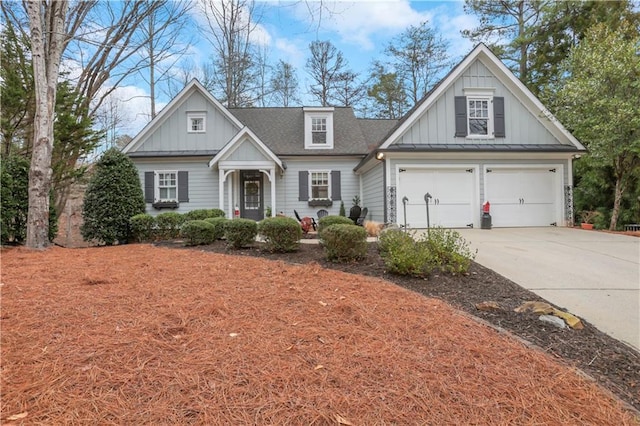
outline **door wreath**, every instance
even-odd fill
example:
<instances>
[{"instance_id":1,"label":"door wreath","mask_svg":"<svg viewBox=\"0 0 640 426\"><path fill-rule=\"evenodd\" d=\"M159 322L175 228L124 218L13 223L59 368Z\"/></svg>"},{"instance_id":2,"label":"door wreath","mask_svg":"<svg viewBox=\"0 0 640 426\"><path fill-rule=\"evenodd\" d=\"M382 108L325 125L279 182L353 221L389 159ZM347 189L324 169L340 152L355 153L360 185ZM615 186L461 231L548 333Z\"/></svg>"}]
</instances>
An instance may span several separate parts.
<instances>
[{"instance_id":1,"label":"door wreath","mask_svg":"<svg viewBox=\"0 0 640 426\"><path fill-rule=\"evenodd\" d=\"M245 183L245 193L252 196L258 194L259 187L257 186L259 185L254 182L249 182Z\"/></svg>"}]
</instances>

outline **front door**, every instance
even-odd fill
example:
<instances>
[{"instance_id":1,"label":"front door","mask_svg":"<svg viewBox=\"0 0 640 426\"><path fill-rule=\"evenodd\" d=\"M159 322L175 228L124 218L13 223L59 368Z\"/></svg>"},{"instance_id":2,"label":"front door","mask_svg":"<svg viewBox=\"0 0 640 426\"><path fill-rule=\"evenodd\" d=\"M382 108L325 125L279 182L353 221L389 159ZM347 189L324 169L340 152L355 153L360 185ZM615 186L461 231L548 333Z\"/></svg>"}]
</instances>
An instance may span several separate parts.
<instances>
[{"instance_id":1,"label":"front door","mask_svg":"<svg viewBox=\"0 0 640 426\"><path fill-rule=\"evenodd\" d=\"M241 180L240 194L241 204L240 209L241 217L258 221L264 218L263 184L262 172L256 170L242 170L240 173L240 182Z\"/></svg>"}]
</instances>

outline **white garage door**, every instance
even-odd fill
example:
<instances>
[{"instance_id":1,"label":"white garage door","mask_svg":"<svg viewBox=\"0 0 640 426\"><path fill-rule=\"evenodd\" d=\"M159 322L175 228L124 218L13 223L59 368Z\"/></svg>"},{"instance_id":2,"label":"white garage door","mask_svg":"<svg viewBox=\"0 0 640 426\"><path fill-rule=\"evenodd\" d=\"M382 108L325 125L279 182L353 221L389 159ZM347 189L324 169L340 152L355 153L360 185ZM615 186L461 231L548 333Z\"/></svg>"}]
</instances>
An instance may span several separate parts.
<instances>
[{"instance_id":1,"label":"white garage door","mask_svg":"<svg viewBox=\"0 0 640 426\"><path fill-rule=\"evenodd\" d=\"M404 224L404 209L403 198L407 196L406 221L409 228L427 228L427 211L424 197L427 192L432 196L429 203L429 212L430 226L457 227L465 227L474 223L474 213L477 209L476 204L476 178L477 168L461 167L446 168L402 168L398 170L397 214L398 223Z\"/></svg>"},{"instance_id":2,"label":"white garage door","mask_svg":"<svg viewBox=\"0 0 640 426\"><path fill-rule=\"evenodd\" d=\"M491 203L491 209L492 223L494 227L547 226L558 224L561 216L559 211L560 205L560 181L561 170L558 166L533 168L524 166L520 168L487 167L485 174L485 199Z\"/></svg>"}]
</instances>

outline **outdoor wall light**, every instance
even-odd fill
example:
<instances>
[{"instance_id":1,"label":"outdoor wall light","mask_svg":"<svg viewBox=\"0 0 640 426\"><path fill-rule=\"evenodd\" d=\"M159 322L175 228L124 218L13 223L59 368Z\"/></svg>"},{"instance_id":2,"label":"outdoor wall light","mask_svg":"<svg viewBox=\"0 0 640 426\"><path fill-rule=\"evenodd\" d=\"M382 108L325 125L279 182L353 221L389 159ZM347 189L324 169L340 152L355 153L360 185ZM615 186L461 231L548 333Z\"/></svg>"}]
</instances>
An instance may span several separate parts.
<instances>
[{"instance_id":1,"label":"outdoor wall light","mask_svg":"<svg viewBox=\"0 0 640 426\"><path fill-rule=\"evenodd\" d=\"M383 160L384 158L384 152L380 152L380 151L376 153L376 159L379 160Z\"/></svg>"},{"instance_id":2,"label":"outdoor wall light","mask_svg":"<svg viewBox=\"0 0 640 426\"><path fill-rule=\"evenodd\" d=\"M574 159L578 159L581 158L581 154L574 154L573 157Z\"/></svg>"}]
</instances>

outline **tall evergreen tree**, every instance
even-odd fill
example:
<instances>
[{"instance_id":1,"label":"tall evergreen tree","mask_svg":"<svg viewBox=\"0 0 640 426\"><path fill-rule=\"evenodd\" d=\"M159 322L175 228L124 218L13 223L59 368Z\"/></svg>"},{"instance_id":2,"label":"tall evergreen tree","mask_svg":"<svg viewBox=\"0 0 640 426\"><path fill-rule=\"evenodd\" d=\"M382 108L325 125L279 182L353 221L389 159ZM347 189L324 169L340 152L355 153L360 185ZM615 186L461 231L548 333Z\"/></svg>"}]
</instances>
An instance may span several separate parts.
<instances>
[{"instance_id":1,"label":"tall evergreen tree","mask_svg":"<svg viewBox=\"0 0 640 426\"><path fill-rule=\"evenodd\" d=\"M372 83L368 90L367 94L373 102L373 110L376 118L397 119L403 116L407 109L407 95L402 81L396 73L386 72L382 64L376 63L371 74L371 79Z\"/></svg>"}]
</instances>

